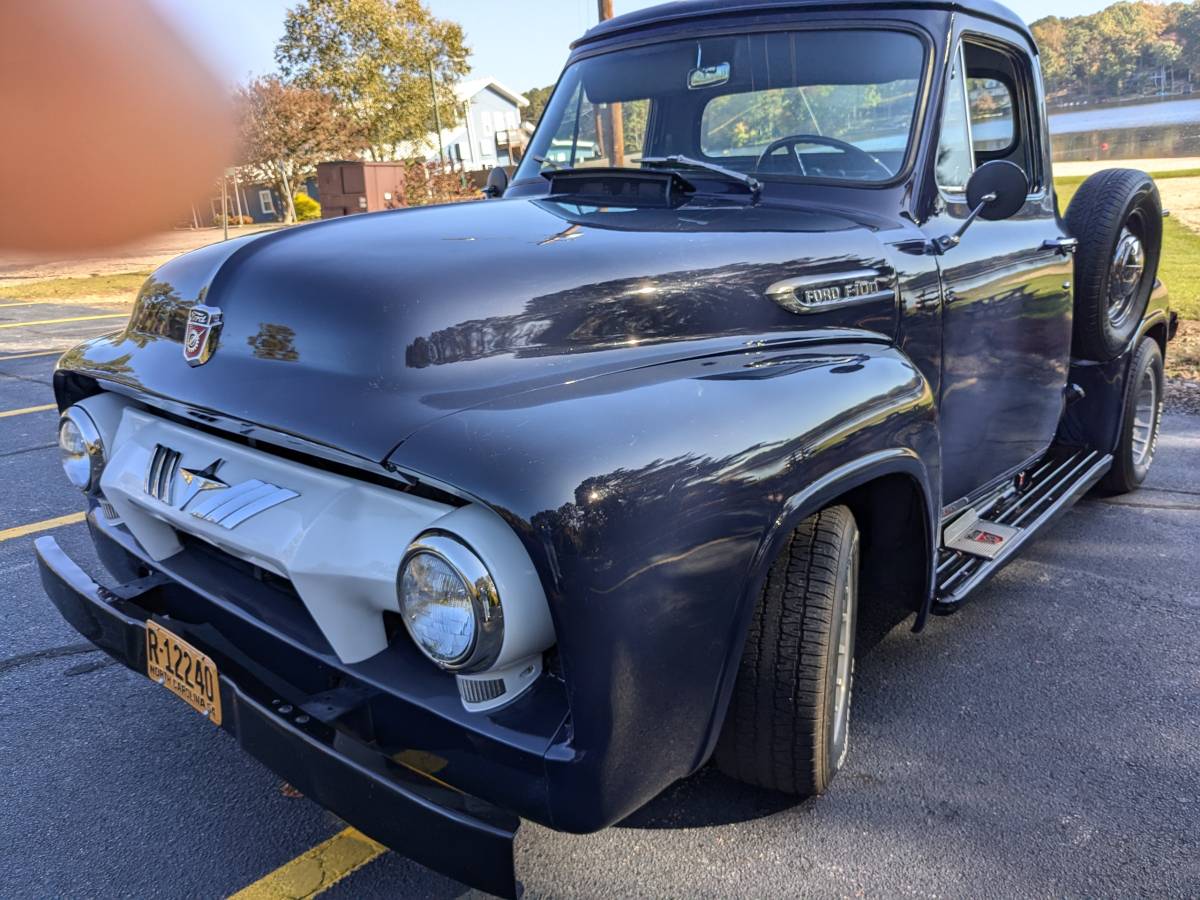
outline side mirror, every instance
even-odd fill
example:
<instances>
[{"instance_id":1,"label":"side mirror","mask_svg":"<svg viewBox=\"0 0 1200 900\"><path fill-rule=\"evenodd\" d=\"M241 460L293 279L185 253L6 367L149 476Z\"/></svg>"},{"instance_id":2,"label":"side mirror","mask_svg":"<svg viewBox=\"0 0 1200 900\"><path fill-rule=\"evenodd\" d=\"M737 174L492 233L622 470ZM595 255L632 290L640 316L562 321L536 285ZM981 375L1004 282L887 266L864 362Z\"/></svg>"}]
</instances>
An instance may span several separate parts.
<instances>
[{"instance_id":1,"label":"side mirror","mask_svg":"<svg viewBox=\"0 0 1200 900\"><path fill-rule=\"evenodd\" d=\"M1029 182L1023 170L1013 162L995 160L986 163L975 171L968 182L966 192L968 206L973 210L982 205L983 209L977 214L987 221L997 221L1010 218L1022 209L1030 189Z\"/></svg>"},{"instance_id":2,"label":"side mirror","mask_svg":"<svg viewBox=\"0 0 1200 900\"><path fill-rule=\"evenodd\" d=\"M491 169L489 172L486 184L483 190L485 197L489 199L496 199L503 196L509 184L509 177L506 169L502 167L498 166Z\"/></svg>"},{"instance_id":3,"label":"side mirror","mask_svg":"<svg viewBox=\"0 0 1200 900\"><path fill-rule=\"evenodd\" d=\"M1030 189L1028 178L1020 167L1009 161L995 160L986 163L974 171L966 187L966 199L971 212L957 232L937 239L934 244L937 253L943 253L958 245L966 232L978 217L990 221L1006 220L1016 214L1023 206Z\"/></svg>"}]
</instances>

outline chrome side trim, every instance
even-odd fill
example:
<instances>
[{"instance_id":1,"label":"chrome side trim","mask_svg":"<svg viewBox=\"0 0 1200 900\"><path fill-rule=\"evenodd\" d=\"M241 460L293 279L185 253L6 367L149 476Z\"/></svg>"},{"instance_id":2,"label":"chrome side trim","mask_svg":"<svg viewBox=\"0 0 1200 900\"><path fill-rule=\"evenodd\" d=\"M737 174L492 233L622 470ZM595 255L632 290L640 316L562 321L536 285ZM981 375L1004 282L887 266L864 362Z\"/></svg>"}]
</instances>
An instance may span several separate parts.
<instances>
[{"instance_id":1,"label":"chrome side trim","mask_svg":"<svg viewBox=\"0 0 1200 900\"><path fill-rule=\"evenodd\" d=\"M769 298L791 312L801 314L866 303L896 301L896 284L894 275L876 270L861 269L836 273L805 275L778 281L768 287L766 293Z\"/></svg>"}]
</instances>

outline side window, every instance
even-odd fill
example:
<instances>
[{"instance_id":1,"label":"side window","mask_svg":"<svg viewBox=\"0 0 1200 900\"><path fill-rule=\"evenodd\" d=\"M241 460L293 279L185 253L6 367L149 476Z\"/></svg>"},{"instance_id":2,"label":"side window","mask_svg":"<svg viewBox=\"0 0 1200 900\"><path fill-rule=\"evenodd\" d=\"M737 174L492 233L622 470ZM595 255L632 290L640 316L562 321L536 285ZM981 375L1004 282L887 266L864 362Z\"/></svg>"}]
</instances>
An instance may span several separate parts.
<instances>
[{"instance_id":1,"label":"side window","mask_svg":"<svg viewBox=\"0 0 1200 900\"><path fill-rule=\"evenodd\" d=\"M967 76L967 84L974 149L978 153L1000 153L1012 149L1017 137L1012 93L1005 82L992 78Z\"/></svg>"},{"instance_id":2,"label":"side window","mask_svg":"<svg viewBox=\"0 0 1200 900\"><path fill-rule=\"evenodd\" d=\"M961 46L955 57L946 86L946 93L936 160L936 178L938 186L943 190L952 193L963 193L973 170L974 162L965 77L963 54Z\"/></svg>"},{"instance_id":3,"label":"side window","mask_svg":"<svg viewBox=\"0 0 1200 900\"><path fill-rule=\"evenodd\" d=\"M1033 191L1038 190L1042 180L1040 118L1032 113L1036 106L1035 78L1031 69L1029 56L1013 45L981 39L977 41L965 40L963 45L969 112L971 120L972 142L976 166L991 160L1005 160L1021 167L1028 177Z\"/></svg>"}]
</instances>

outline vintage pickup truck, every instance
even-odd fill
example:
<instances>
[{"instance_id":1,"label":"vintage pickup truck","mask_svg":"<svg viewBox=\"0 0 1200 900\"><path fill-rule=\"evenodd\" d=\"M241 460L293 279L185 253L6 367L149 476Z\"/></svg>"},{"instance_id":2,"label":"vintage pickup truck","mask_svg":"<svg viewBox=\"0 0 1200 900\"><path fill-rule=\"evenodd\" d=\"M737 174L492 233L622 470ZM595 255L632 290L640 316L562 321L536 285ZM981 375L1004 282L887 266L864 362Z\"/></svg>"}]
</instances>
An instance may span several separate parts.
<instances>
[{"instance_id":1,"label":"vintage pickup truck","mask_svg":"<svg viewBox=\"0 0 1200 900\"><path fill-rule=\"evenodd\" d=\"M1106 170L1084 183L1063 218L1057 206L1036 46L1019 18L989 0L686 0L606 21L579 40L513 181L495 171L488 201L356 216L214 245L169 262L147 280L125 329L68 351L55 372L64 470L85 495L95 548L111 575L102 586L45 537L37 543L44 587L63 616L97 646L176 693L306 795L401 853L488 892L518 894L511 844L521 817L574 833L613 825L709 760L739 780L804 796L823 792L847 756L857 633L952 610L1085 492L1135 490L1153 460L1163 394L1163 357L1175 325L1157 275L1163 214L1154 182L1139 171Z\"/></svg>"}]
</instances>

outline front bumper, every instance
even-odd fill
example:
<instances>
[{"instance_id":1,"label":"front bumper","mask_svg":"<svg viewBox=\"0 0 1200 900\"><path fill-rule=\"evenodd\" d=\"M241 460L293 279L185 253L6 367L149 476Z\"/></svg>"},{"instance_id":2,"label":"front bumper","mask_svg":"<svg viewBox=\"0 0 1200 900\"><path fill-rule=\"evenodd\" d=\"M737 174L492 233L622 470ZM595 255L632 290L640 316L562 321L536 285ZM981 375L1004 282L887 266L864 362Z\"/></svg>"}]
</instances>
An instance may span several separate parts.
<instances>
[{"instance_id":1,"label":"front bumper","mask_svg":"<svg viewBox=\"0 0 1200 900\"><path fill-rule=\"evenodd\" d=\"M189 620L177 600L178 586L156 574L111 591L99 585L60 549L53 537L42 537L35 542L41 578L48 596L66 620L92 643L135 671L146 672L144 621L152 617L198 646L218 662L223 719L221 727L236 738L243 749L309 797L381 843L422 864L476 888L504 897L519 895L511 849L519 818L465 793L422 770L418 759L408 761L354 738L332 724L367 706L359 689L349 684L300 699L278 676L245 659L212 628Z\"/></svg>"}]
</instances>

